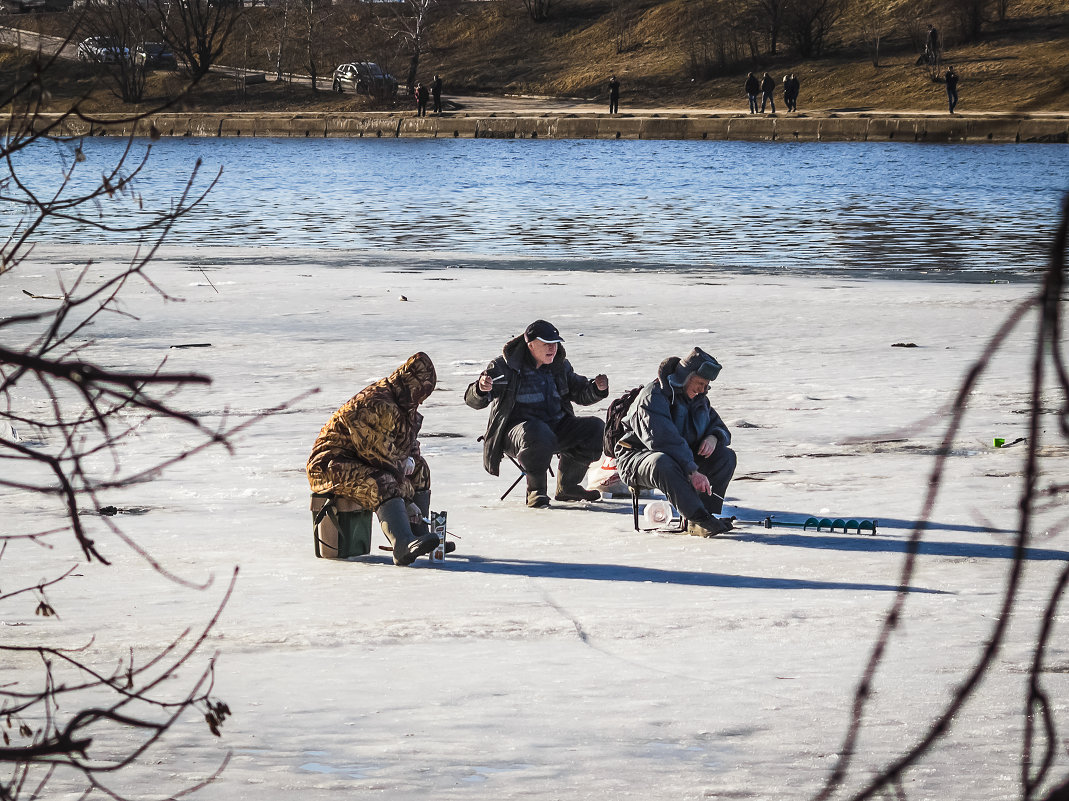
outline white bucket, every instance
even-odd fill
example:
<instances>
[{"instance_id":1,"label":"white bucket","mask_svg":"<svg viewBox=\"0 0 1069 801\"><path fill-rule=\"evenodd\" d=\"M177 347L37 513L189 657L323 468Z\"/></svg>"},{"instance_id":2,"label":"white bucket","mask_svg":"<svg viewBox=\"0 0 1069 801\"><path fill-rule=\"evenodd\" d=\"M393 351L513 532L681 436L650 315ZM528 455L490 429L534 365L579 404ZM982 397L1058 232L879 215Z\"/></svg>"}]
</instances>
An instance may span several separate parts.
<instances>
[{"instance_id":1,"label":"white bucket","mask_svg":"<svg viewBox=\"0 0 1069 801\"><path fill-rule=\"evenodd\" d=\"M672 516L672 506L666 501L658 500L650 502L646 505L643 511L643 519L647 527L654 528L662 526L668 523Z\"/></svg>"}]
</instances>

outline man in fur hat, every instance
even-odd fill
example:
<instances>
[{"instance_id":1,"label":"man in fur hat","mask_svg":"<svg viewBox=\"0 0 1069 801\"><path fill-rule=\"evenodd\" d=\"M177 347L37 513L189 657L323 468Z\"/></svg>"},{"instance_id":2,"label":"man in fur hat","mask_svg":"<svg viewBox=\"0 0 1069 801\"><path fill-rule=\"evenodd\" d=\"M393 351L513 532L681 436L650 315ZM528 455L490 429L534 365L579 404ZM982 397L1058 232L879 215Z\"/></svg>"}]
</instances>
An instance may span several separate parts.
<instances>
[{"instance_id":1,"label":"man in fur hat","mask_svg":"<svg viewBox=\"0 0 1069 801\"><path fill-rule=\"evenodd\" d=\"M736 466L736 455L730 448L731 434L721 418L708 402L707 393L711 381L715 380L722 367L715 358L696 347L684 360L674 356L661 363L656 379L644 387L634 401L624 422L624 435L617 444L615 454L620 478L634 488L658 488L688 521L688 532L698 536L714 537L733 528L729 519L716 517L722 512L724 496Z\"/></svg>"},{"instance_id":2,"label":"man in fur hat","mask_svg":"<svg viewBox=\"0 0 1069 801\"><path fill-rule=\"evenodd\" d=\"M484 466L489 474L498 475L502 456L506 453L517 460L527 477L527 506L540 509L550 505L547 474L554 454L560 454L555 500L568 502L601 500L600 491L583 489L581 483L591 462L600 457L604 422L600 417L576 416L571 404L590 405L608 397L608 378L602 373L591 379L576 373L567 359L557 327L544 320L536 320L520 335L505 344L502 355L493 360L465 392L465 403L475 409L491 408L484 441Z\"/></svg>"}]
</instances>

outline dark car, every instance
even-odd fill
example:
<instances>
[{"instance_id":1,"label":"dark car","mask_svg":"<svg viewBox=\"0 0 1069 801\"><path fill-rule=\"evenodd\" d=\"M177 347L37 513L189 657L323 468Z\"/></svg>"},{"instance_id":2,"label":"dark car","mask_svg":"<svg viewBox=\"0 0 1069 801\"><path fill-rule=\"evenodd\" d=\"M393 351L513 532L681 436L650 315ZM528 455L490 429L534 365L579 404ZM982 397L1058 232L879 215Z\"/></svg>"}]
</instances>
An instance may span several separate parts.
<instances>
[{"instance_id":1,"label":"dark car","mask_svg":"<svg viewBox=\"0 0 1069 801\"><path fill-rule=\"evenodd\" d=\"M0 0L0 12L11 13L27 13L33 11L43 10L46 4L46 0Z\"/></svg>"},{"instance_id":2,"label":"dark car","mask_svg":"<svg viewBox=\"0 0 1069 801\"><path fill-rule=\"evenodd\" d=\"M164 43L154 42L145 42L138 45L135 50L134 59L136 64L144 69L166 69L173 70L177 68L177 60L170 46Z\"/></svg>"},{"instance_id":3,"label":"dark car","mask_svg":"<svg viewBox=\"0 0 1069 801\"><path fill-rule=\"evenodd\" d=\"M339 65L334 72L332 87L335 92L341 93L348 89L357 93L370 94L390 98L396 96L399 82L373 62L353 62Z\"/></svg>"}]
</instances>

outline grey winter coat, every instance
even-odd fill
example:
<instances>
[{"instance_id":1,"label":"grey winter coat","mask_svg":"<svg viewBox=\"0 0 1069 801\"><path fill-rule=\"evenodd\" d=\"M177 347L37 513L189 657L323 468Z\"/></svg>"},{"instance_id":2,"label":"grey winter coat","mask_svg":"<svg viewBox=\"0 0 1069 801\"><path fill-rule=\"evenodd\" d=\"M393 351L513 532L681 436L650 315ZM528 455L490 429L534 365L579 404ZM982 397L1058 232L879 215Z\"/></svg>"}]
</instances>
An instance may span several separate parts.
<instances>
[{"instance_id":1,"label":"grey winter coat","mask_svg":"<svg viewBox=\"0 0 1069 801\"><path fill-rule=\"evenodd\" d=\"M520 371L529 354L523 335L510 340L504 347L502 354L489 363L485 371L492 377L504 376L505 380L495 383L487 395L478 390L478 379L467 387L464 398L467 405L475 409L491 408L483 445L483 461L485 470L492 475L498 475L509 427L509 420L516 403L516 397L520 382ZM560 345L554 360L548 367L553 375L557 391L560 397L562 410L566 416L574 416L572 404L591 405L607 397L608 390L598 390L593 381L575 372L566 357L565 348Z\"/></svg>"},{"instance_id":2,"label":"grey winter coat","mask_svg":"<svg viewBox=\"0 0 1069 801\"><path fill-rule=\"evenodd\" d=\"M695 455L702 440L711 435L716 436L721 446L729 446L731 441L730 431L719 415L711 406L706 395L702 394L688 401L682 389L674 387L668 380L681 360L677 357L669 357L658 368L658 378L644 387L634 401L624 422L624 435L616 450L630 445L632 449L664 452L678 462L688 475L698 470Z\"/></svg>"}]
</instances>

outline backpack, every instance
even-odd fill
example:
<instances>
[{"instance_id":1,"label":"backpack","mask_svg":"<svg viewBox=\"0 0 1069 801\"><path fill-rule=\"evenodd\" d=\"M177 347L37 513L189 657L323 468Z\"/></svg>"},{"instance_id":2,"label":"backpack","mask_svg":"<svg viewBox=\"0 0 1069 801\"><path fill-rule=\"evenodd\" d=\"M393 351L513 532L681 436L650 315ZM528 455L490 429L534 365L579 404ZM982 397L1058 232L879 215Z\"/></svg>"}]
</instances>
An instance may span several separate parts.
<instances>
[{"instance_id":1,"label":"backpack","mask_svg":"<svg viewBox=\"0 0 1069 801\"><path fill-rule=\"evenodd\" d=\"M644 386L640 385L626 391L623 395L612 401L607 410L603 438L603 451L606 456L613 457L616 443L624 436L624 421L635 399Z\"/></svg>"}]
</instances>

